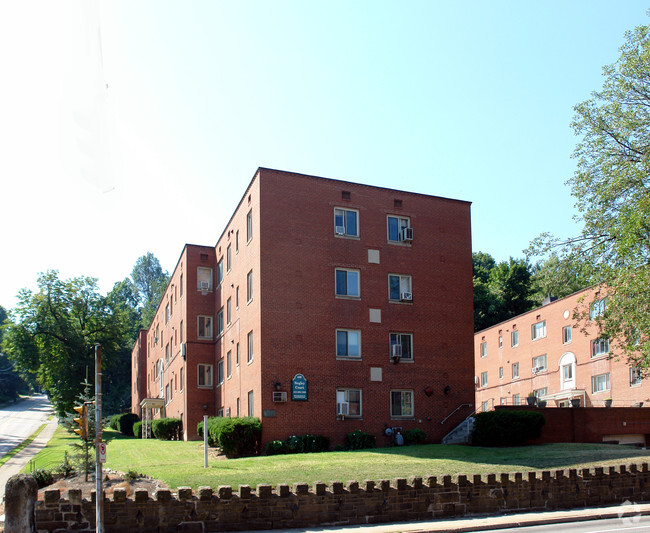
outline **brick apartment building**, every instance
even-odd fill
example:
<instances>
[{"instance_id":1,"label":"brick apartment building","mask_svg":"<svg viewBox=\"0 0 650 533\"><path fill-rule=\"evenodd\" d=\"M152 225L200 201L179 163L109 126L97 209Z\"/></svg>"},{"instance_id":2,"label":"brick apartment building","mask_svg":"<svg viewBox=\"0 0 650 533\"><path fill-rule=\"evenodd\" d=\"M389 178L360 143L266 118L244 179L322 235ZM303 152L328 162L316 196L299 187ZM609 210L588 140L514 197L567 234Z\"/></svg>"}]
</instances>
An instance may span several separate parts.
<instances>
[{"instance_id":1,"label":"brick apartment building","mask_svg":"<svg viewBox=\"0 0 650 533\"><path fill-rule=\"evenodd\" d=\"M149 330L142 333L133 350L133 411L141 415L141 403L161 408L155 413L183 419L185 440L197 438L196 426L203 416L256 416L262 420L263 442L299 434L315 433L328 436L333 446L343 442L345 434L360 428L376 435L378 445L388 444L385 427L422 428L430 441L438 441L473 410L474 400L472 278L470 204L466 202L262 168L256 173L215 246L185 246Z\"/></svg>"},{"instance_id":2,"label":"brick apartment building","mask_svg":"<svg viewBox=\"0 0 650 533\"><path fill-rule=\"evenodd\" d=\"M541 307L479 332L475 333L476 404L480 411L490 410L496 405L513 405L526 404L528 395L533 392L537 398L547 401L547 406L569 407L571 399L579 399L581 406L592 407L604 406L608 398L614 407L637 406L642 402L650 406L650 382L641 379L639 370L629 366L625 358L616 359L615 344L600 336L597 324L592 318L604 311L607 301L606 294L595 288L589 288L564 298L553 301ZM586 323L574 319L574 310L589 309L590 320Z\"/></svg>"}]
</instances>

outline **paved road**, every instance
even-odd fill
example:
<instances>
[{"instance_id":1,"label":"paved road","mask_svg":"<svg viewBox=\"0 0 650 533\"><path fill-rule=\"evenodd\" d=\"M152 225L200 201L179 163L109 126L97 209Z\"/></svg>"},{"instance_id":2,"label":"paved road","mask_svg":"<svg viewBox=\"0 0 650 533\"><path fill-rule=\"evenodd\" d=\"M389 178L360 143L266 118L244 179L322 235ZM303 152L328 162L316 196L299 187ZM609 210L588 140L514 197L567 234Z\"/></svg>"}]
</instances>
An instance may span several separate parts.
<instances>
[{"instance_id":1,"label":"paved road","mask_svg":"<svg viewBox=\"0 0 650 533\"><path fill-rule=\"evenodd\" d=\"M0 458L16 447L37 430L54 412L52 407L49 401L45 395L38 395L23 400L0 410Z\"/></svg>"}]
</instances>

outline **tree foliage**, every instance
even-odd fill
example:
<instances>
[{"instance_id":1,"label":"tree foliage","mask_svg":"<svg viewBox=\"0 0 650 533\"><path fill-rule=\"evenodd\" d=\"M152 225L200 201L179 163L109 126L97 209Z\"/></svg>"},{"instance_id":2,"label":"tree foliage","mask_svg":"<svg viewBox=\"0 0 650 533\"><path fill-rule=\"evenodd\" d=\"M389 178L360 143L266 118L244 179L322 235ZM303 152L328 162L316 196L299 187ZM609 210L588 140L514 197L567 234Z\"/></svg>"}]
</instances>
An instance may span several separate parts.
<instances>
[{"instance_id":1,"label":"tree foliage","mask_svg":"<svg viewBox=\"0 0 650 533\"><path fill-rule=\"evenodd\" d=\"M136 301L141 310L141 321L143 327L148 328L152 320L169 281L169 274L163 270L158 259L150 252L148 252L137 260L131 274L133 282Z\"/></svg>"},{"instance_id":2,"label":"tree foliage","mask_svg":"<svg viewBox=\"0 0 650 533\"><path fill-rule=\"evenodd\" d=\"M650 26L645 25L628 32L617 62L603 68L604 82L601 91L593 92L590 98L574 107L573 130L581 138L574 151L577 167L573 177L568 180L583 227L580 235L564 241L545 233L532 242L531 251L539 256L556 250L561 260L578 259L587 265L592 280L606 287L608 296L606 313L599 319L603 334L613 340L619 354L627 356L631 364L647 370L650 364L650 275L648 262L650 257L650 87Z\"/></svg>"},{"instance_id":3,"label":"tree foliage","mask_svg":"<svg viewBox=\"0 0 650 533\"><path fill-rule=\"evenodd\" d=\"M105 393L110 397L112 389L128 390L130 383L130 345L128 317L122 310L98 292L96 278L82 277L65 280L60 279L57 271L49 271L39 276L37 293L23 288L19 293L17 306L12 312L14 320L6 329L2 347L21 374L33 377L49 396L59 416L71 411L75 399L81 391L86 378L92 379L94 371L94 347L97 342L102 345L103 382ZM127 379L114 379L127 367Z\"/></svg>"}]
</instances>

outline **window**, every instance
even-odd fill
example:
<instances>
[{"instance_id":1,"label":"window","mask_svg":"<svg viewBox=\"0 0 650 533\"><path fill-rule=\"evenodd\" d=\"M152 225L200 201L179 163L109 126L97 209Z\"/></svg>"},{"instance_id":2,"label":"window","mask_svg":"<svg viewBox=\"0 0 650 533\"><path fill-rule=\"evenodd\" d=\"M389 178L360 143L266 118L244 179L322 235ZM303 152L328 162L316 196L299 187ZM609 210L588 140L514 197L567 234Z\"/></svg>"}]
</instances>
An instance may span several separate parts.
<instances>
[{"instance_id":1,"label":"window","mask_svg":"<svg viewBox=\"0 0 650 533\"><path fill-rule=\"evenodd\" d=\"M213 382L213 365L209 364L198 364L198 387L203 388L212 388Z\"/></svg>"},{"instance_id":2,"label":"window","mask_svg":"<svg viewBox=\"0 0 650 533\"><path fill-rule=\"evenodd\" d=\"M391 418L409 418L414 416L413 394L413 390L394 390L390 392L391 398Z\"/></svg>"},{"instance_id":3,"label":"window","mask_svg":"<svg viewBox=\"0 0 650 533\"><path fill-rule=\"evenodd\" d=\"M236 307L238 310L239 306L239 286L237 286L236 289Z\"/></svg>"},{"instance_id":4,"label":"window","mask_svg":"<svg viewBox=\"0 0 650 533\"><path fill-rule=\"evenodd\" d=\"M336 357L360 357L360 330L336 330Z\"/></svg>"},{"instance_id":5,"label":"window","mask_svg":"<svg viewBox=\"0 0 650 533\"><path fill-rule=\"evenodd\" d=\"M197 280L198 290L207 291L212 290L212 269L204 267L197 267Z\"/></svg>"},{"instance_id":6,"label":"window","mask_svg":"<svg viewBox=\"0 0 650 533\"><path fill-rule=\"evenodd\" d=\"M638 367L631 367L630 370L630 386L636 386L641 385L642 377L641 369Z\"/></svg>"},{"instance_id":7,"label":"window","mask_svg":"<svg viewBox=\"0 0 650 533\"><path fill-rule=\"evenodd\" d=\"M217 286L218 286L222 283L223 279L224 272L223 269L223 258L222 258L218 261L217 266Z\"/></svg>"},{"instance_id":8,"label":"window","mask_svg":"<svg viewBox=\"0 0 650 533\"><path fill-rule=\"evenodd\" d=\"M236 230L235 235L235 252L238 253L239 251L239 230Z\"/></svg>"},{"instance_id":9,"label":"window","mask_svg":"<svg viewBox=\"0 0 650 533\"><path fill-rule=\"evenodd\" d=\"M180 332L180 343L182 344L184 341L184 331L183 322L181 319L179 328Z\"/></svg>"},{"instance_id":10,"label":"window","mask_svg":"<svg viewBox=\"0 0 650 533\"><path fill-rule=\"evenodd\" d=\"M218 386L224 383L224 362L222 358L218 363L217 366L217 384Z\"/></svg>"},{"instance_id":11,"label":"window","mask_svg":"<svg viewBox=\"0 0 650 533\"><path fill-rule=\"evenodd\" d=\"M254 393L252 390L248 392L248 416L254 416Z\"/></svg>"},{"instance_id":12,"label":"window","mask_svg":"<svg viewBox=\"0 0 650 533\"><path fill-rule=\"evenodd\" d=\"M488 373L489 372L485 371L481 373L481 386L483 387L487 386L488 382Z\"/></svg>"},{"instance_id":13,"label":"window","mask_svg":"<svg viewBox=\"0 0 650 533\"><path fill-rule=\"evenodd\" d=\"M547 369L547 355L540 355L532 359L532 370L533 374L546 371Z\"/></svg>"},{"instance_id":14,"label":"window","mask_svg":"<svg viewBox=\"0 0 650 533\"><path fill-rule=\"evenodd\" d=\"M606 307L606 299L602 299L596 300L591 304L590 309L590 317L592 321L603 315L605 311Z\"/></svg>"},{"instance_id":15,"label":"window","mask_svg":"<svg viewBox=\"0 0 650 533\"><path fill-rule=\"evenodd\" d=\"M345 404L347 404L347 417L362 417L362 393L361 389L337 389L336 393L337 409L337 414L341 413L346 409ZM340 407L342 403L344 406Z\"/></svg>"},{"instance_id":16,"label":"window","mask_svg":"<svg viewBox=\"0 0 650 533\"><path fill-rule=\"evenodd\" d=\"M567 344L571 342L572 338L572 326L568 325L570 326L567 326L563 327L562 332L562 338L563 344Z\"/></svg>"},{"instance_id":17,"label":"window","mask_svg":"<svg viewBox=\"0 0 650 533\"><path fill-rule=\"evenodd\" d=\"M503 379L504 375L504 372L503 367L499 367L499 378L502 379Z\"/></svg>"},{"instance_id":18,"label":"window","mask_svg":"<svg viewBox=\"0 0 650 533\"><path fill-rule=\"evenodd\" d=\"M227 300L226 311L226 322L229 326L230 325L232 321L231 306L231 300L230 296Z\"/></svg>"},{"instance_id":19,"label":"window","mask_svg":"<svg viewBox=\"0 0 650 533\"><path fill-rule=\"evenodd\" d=\"M512 399L513 405L520 405L521 401L520 398L520 394L513 394Z\"/></svg>"},{"instance_id":20,"label":"window","mask_svg":"<svg viewBox=\"0 0 650 533\"><path fill-rule=\"evenodd\" d=\"M533 391L535 396L537 399L541 399L542 397L547 395L548 391L546 387L538 389L537 389Z\"/></svg>"},{"instance_id":21,"label":"window","mask_svg":"<svg viewBox=\"0 0 650 533\"><path fill-rule=\"evenodd\" d=\"M394 355L395 351L398 351L402 360L413 360L413 349L412 345L413 335L410 333L390 333L390 356ZM393 348L393 346L399 346L400 348Z\"/></svg>"},{"instance_id":22,"label":"window","mask_svg":"<svg viewBox=\"0 0 650 533\"><path fill-rule=\"evenodd\" d=\"M232 252L230 243L227 248L226 259L226 266L227 272L231 272L232 262Z\"/></svg>"},{"instance_id":23,"label":"window","mask_svg":"<svg viewBox=\"0 0 650 533\"><path fill-rule=\"evenodd\" d=\"M247 214L247 242L250 242L253 236L253 229L252 214L252 210L250 210Z\"/></svg>"},{"instance_id":24,"label":"window","mask_svg":"<svg viewBox=\"0 0 650 533\"><path fill-rule=\"evenodd\" d=\"M507 401L505 397L500 397L500 405L506 405Z\"/></svg>"},{"instance_id":25,"label":"window","mask_svg":"<svg viewBox=\"0 0 650 533\"><path fill-rule=\"evenodd\" d=\"M519 342L519 338L518 331L516 330L512 332L511 333L511 347L515 347L518 346Z\"/></svg>"},{"instance_id":26,"label":"window","mask_svg":"<svg viewBox=\"0 0 650 533\"><path fill-rule=\"evenodd\" d=\"M388 241L397 242L402 241L402 230L411 226L408 218L388 215L387 219Z\"/></svg>"},{"instance_id":27,"label":"window","mask_svg":"<svg viewBox=\"0 0 650 533\"><path fill-rule=\"evenodd\" d=\"M223 308L221 308L218 313L217 318L217 334L218 336L223 334L224 328L224 323Z\"/></svg>"},{"instance_id":28,"label":"window","mask_svg":"<svg viewBox=\"0 0 650 533\"><path fill-rule=\"evenodd\" d=\"M183 274L180 274L179 288L180 296L182 299L184 290L183 287L184 287L183 282Z\"/></svg>"},{"instance_id":29,"label":"window","mask_svg":"<svg viewBox=\"0 0 650 533\"><path fill-rule=\"evenodd\" d=\"M248 332L247 341L248 351L247 358L247 362L250 363L253 361L253 331Z\"/></svg>"},{"instance_id":30,"label":"window","mask_svg":"<svg viewBox=\"0 0 650 533\"><path fill-rule=\"evenodd\" d=\"M169 403L170 399L169 383L165 387L165 402L166 404Z\"/></svg>"},{"instance_id":31,"label":"window","mask_svg":"<svg viewBox=\"0 0 650 533\"><path fill-rule=\"evenodd\" d=\"M165 309L165 324L167 324L169 320L170 316L170 305L171 304L167 303Z\"/></svg>"},{"instance_id":32,"label":"window","mask_svg":"<svg viewBox=\"0 0 650 533\"><path fill-rule=\"evenodd\" d=\"M359 280L360 274L357 270L335 269L335 274L336 296L360 297L360 284Z\"/></svg>"},{"instance_id":33,"label":"window","mask_svg":"<svg viewBox=\"0 0 650 533\"><path fill-rule=\"evenodd\" d=\"M240 417L240 400L239 396L236 400L236 416L239 417Z\"/></svg>"},{"instance_id":34,"label":"window","mask_svg":"<svg viewBox=\"0 0 650 533\"><path fill-rule=\"evenodd\" d=\"M252 270L248 273L247 278L247 302L251 301L253 297L253 274Z\"/></svg>"},{"instance_id":35,"label":"window","mask_svg":"<svg viewBox=\"0 0 650 533\"><path fill-rule=\"evenodd\" d=\"M546 337L546 320L538 322L532 325L532 341L540 338Z\"/></svg>"},{"instance_id":36,"label":"window","mask_svg":"<svg viewBox=\"0 0 650 533\"><path fill-rule=\"evenodd\" d=\"M170 351L170 346L168 342L165 347L165 361L166 363L169 361Z\"/></svg>"},{"instance_id":37,"label":"window","mask_svg":"<svg viewBox=\"0 0 650 533\"><path fill-rule=\"evenodd\" d=\"M184 368L181 367L180 370L180 380L179 378L180 384L180 391L183 391L184 383Z\"/></svg>"},{"instance_id":38,"label":"window","mask_svg":"<svg viewBox=\"0 0 650 533\"><path fill-rule=\"evenodd\" d=\"M609 343L608 339L603 338L599 338L591 341L591 357L597 357L602 355L606 355L609 351Z\"/></svg>"},{"instance_id":39,"label":"window","mask_svg":"<svg viewBox=\"0 0 650 533\"><path fill-rule=\"evenodd\" d=\"M502 335L499 335L498 338L498 347L501 348L502 348L503 344L503 339Z\"/></svg>"},{"instance_id":40,"label":"window","mask_svg":"<svg viewBox=\"0 0 650 533\"><path fill-rule=\"evenodd\" d=\"M334 219L335 233L336 235L357 237L359 236L358 219L358 212L354 210L339 208L334 208Z\"/></svg>"},{"instance_id":41,"label":"window","mask_svg":"<svg viewBox=\"0 0 650 533\"><path fill-rule=\"evenodd\" d=\"M512 366L512 379L516 379L519 378L519 363L513 363Z\"/></svg>"},{"instance_id":42,"label":"window","mask_svg":"<svg viewBox=\"0 0 650 533\"><path fill-rule=\"evenodd\" d=\"M238 342L236 345L236 365L239 366L240 362L240 345Z\"/></svg>"},{"instance_id":43,"label":"window","mask_svg":"<svg viewBox=\"0 0 650 533\"><path fill-rule=\"evenodd\" d=\"M232 351L228 351L227 353L226 360L226 367L227 377L230 378L232 374Z\"/></svg>"},{"instance_id":44,"label":"window","mask_svg":"<svg viewBox=\"0 0 650 533\"><path fill-rule=\"evenodd\" d=\"M394 274L389 276L389 299L397 301L410 301L412 298L412 291L411 276L405 275L398 275Z\"/></svg>"},{"instance_id":45,"label":"window","mask_svg":"<svg viewBox=\"0 0 650 533\"><path fill-rule=\"evenodd\" d=\"M610 390L610 374L608 373L597 375L592 377L592 392L596 393Z\"/></svg>"},{"instance_id":46,"label":"window","mask_svg":"<svg viewBox=\"0 0 650 533\"><path fill-rule=\"evenodd\" d=\"M483 401L481 404L481 412L485 412L489 411L489 401Z\"/></svg>"},{"instance_id":47,"label":"window","mask_svg":"<svg viewBox=\"0 0 650 533\"><path fill-rule=\"evenodd\" d=\"M487 356L487 342L485 341L486 342L481 342L480 347L480 357L483 358Z\"/></svg>"},{"instance_id":48,"label":"window","mask_svg":"<svg viewBox=\"0 0 650 533\"><path fill-rule=\"evenodd\" d=\"M562 366L562 378L564 382L573 380L573 364L569 364Z\"/></svg>"},{"instance_id":49,"label":"window","mask_svg":"<svg viewBox=\"0 0 650 533\"><path fill-rule=\"evenodd\" d=\"M212 322L213 318L210 316L198 316L198 338L211 339L213 335L212 330Z\"/></svg>"}]
</instances>

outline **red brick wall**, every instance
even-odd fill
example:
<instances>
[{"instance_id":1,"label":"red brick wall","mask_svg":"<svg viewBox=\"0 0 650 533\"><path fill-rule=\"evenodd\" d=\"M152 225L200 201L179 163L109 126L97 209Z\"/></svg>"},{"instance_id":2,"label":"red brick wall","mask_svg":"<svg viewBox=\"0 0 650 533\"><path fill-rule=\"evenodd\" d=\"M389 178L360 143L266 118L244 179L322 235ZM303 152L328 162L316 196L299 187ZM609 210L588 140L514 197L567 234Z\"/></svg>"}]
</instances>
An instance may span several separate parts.
<instances>
[{"instance_id":1,"label":"red brick wall","mask_svg":"<svg viewBox=\"0 0 650 533\"><path fill-rule=\"evenodd\" d=\"M147 329L139 330L137 339L132 351L131 364L131 371L132 387L131 394L132 398L131 403L131 412L141 416L140 402L146 397L147 393Z\"/></svg>"}]
</instances>

